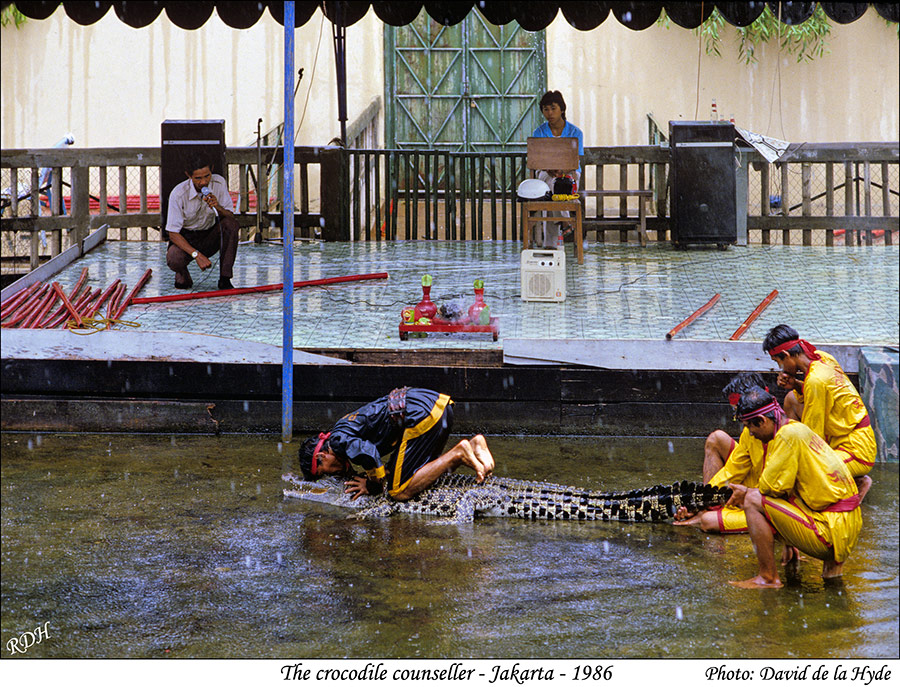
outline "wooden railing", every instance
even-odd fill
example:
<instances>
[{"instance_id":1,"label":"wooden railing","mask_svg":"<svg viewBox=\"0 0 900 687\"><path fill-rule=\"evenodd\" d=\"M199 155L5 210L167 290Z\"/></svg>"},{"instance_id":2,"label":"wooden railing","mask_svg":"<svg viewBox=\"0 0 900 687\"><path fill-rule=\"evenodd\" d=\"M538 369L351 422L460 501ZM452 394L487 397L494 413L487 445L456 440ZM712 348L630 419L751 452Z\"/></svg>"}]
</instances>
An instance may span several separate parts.
<instances>
[{"instance_id":1,"label":"wooden railing","mask_svg":"<svg viewBox=\"0 0 900 687\"><path fill-rule=\"evenodd\" d=\"M524 152L459 153L433 150L348 149L328 147L296 147L295 235L329 240L521 240L516 188L524 176ZM21 257L34 268L42 256L55 255L105 223L112 239L150 240L159 238L159 148L71 149L4 150L0 159L0 188L3 192L2 234L4 259L9 256L9 245L22 245ZM880 143L806 144L778 164L769 164L753 150L742 150L736 157L749 168L748 229L751 243L805 245L893 243L900 227L898 142ZM668 238L668 146L586 147L581 187L589 190L652 189L654 198L647 224L650 237L662 242ZM282 162L281 148L248 146L227 148L228 178L244 237L281 234L281 185L271 188L265 166ZM585 230L597 232L598 239L629 240L637 209L635 199L586 200ZM40 188L41 171L50 168L50 183ZM257 198L265 199L258 219Z\"/></svg>"}]
</instances>

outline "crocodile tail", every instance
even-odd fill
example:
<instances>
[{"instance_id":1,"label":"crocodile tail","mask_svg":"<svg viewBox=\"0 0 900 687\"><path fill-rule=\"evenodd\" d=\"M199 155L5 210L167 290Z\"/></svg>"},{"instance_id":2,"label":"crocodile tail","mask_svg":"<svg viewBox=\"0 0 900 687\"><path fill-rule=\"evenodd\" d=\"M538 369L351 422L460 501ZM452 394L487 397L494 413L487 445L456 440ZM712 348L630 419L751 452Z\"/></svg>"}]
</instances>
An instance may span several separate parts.
<instances>
[{"instance_id":1,"label":"crocodile tail","mask_svg":"<svg viewBox=\"0 0 900 687\"><path fill-rule=\"evenodd\" d=\"M612 520L623 522L660 522L672 518L679 507L684 506L693 512L723 505L731 497L731 490L727 488L713 487L692 482L683 481L670 485L660 485L618 494L602 495L596 500L592 499L597 516L590 519Z\"/></svg>"}]
</instances>

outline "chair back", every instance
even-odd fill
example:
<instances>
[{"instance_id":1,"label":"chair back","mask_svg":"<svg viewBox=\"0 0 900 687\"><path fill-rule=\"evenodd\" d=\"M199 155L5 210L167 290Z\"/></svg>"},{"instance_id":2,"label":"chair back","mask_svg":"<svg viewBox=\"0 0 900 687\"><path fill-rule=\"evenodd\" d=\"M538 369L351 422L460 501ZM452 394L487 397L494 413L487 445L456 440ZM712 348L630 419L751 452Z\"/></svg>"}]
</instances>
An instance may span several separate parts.
<instances>
[{"instance_id":1,"label":"chair back","mask_svg":"<svg viewBox=\"0 0 900 687\"><path fill-rule=\"evenodd\" d=\"M580 164L578 150L578 139L573 137L555 137L551 138L537 137L528 137L526 147L526 167L530 170L571 170L578 169Z\"/></svg>"}]
</instances>

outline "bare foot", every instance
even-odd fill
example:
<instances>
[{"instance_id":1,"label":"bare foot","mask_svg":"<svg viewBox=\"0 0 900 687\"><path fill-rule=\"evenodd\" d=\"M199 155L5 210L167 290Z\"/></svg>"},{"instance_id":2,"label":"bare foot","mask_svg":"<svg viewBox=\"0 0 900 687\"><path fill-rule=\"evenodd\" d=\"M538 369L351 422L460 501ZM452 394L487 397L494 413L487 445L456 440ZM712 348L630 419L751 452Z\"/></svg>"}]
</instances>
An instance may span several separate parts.
<instances>
[{"instance_id":1,"label":"bare foot","mask_svg":"<svg viewBox=\"0 0 900 687\"><path fill-rule=\"evenodd\" d=\"M479 434L471 438L470 442L476 457L484 467L485 476L492 474L495 464L494 459L488 447L485 438Z\"/></svg>"},{"instance_id":2,"label":"bare foot","mask_svg":"<svg viewBox=\"0 0 900 687\"><path fill-rule=\"evenodd\" d=\"M801 558L799 550L795 547L786 544L783 549L781 562L783 566L787 566L792 563L798 563Z\"/></svg>"},{"instance_id":3,"label":"bare foot","mask_svg":"<svg viewBox=\"0 0 900 687\"><path fill-rule=\"evenodd\" d=\"M680 507L678 511L675 515L675 518L672 524L678 526L695 526L699 527L701 523L702 512L691 515L685 507Z\"/></svg>"},{"instance_id":4,"label":"bare foot","mask_svg":"<svg viewBox=\"0 0 900 687\"><path fill-rule=\"evenodd\" d=\"M830 561L823 561L823 569L822 576L824 580L840 577L842 576L843 563L838 563L832 560Z\"/></svg>"},{"instance_id":5,"label":"bare foot","mask_svg":"<svg viewBox=\"0 0 900 687\"><path fill-rule=\"evenodd\" d=\"M729 584L739 588L748 589L782 588L784 586L777 577L772 581L767 580L761 576L756 576L756 577L740 581L729 581Z\"/></svg>"},{"instance_id":6,"label":"bare foot","mask_svg":"<svg viewBox=\"0 0 900 687\"><path fill-rule=\"evenodd\" d=\"M485 468L481 461L476 456L473 446L469 440L463 439L453 449L459 452L462 463L473 469L476 473L476 481L480 483L485 479Z\"/></svg>"},{"instance_id":7,"label":"bare foot","mask_svg":"<svg viewBox=\"0 0 900 687\"><path fill-rule=\"evenodd\" d=\"M856 478L855 479L860 499L861 502L865 497L872 485L872 479L868 475L864 475L864 476Z\"/></svg>"}]
</instances>

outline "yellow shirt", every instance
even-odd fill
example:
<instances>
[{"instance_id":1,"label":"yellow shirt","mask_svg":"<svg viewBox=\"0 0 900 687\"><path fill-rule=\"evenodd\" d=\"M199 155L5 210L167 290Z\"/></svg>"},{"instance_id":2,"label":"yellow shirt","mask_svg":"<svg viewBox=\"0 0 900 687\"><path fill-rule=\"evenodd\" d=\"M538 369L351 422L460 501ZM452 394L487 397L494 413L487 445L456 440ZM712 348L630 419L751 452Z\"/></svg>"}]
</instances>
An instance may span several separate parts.
<instances>
[{"instance_id":1,"label":"yellow shirt","mask_svg":"<svg viewBox=\"0 0 900 687\"><path fill-rule=\"evenodd\" d=\"M788 498L797 495L814 511L821 511L842 500L858 494L855 483L843 461L825 442L803 423L789 421L787 425L780 428L769 444L764 468L757 487L765 496Z\"/></svg>"},{"instance_id":2,"label":"yellow shirt","mask_svg":"<svg viewBox=\"0 0 900 687\"><path fill-rule=\"evenodd\" d=\"M729 455L725 464L709 481L712 486L725 486L729 483L741 484L750 488L757 488L765 463L766 450L763 443L751 435L748 429L744 428L737 442Z\"/></svg>"},{"instance_id":3,"label":"yellow shirt","mask_svg":"<svg viewBox=\"0 0 900 687\"><path fill-rule=\"evenodd\" d=\"M803 411L801 421L822 437L833 447L838 445L844 437L850 434L867 415L867 410L858 392L834 358L826 353L820 352L821 360L812 361L804 381L802 393L797 394L798 398L803 404Z\"/></svg>"}]
</instances>

